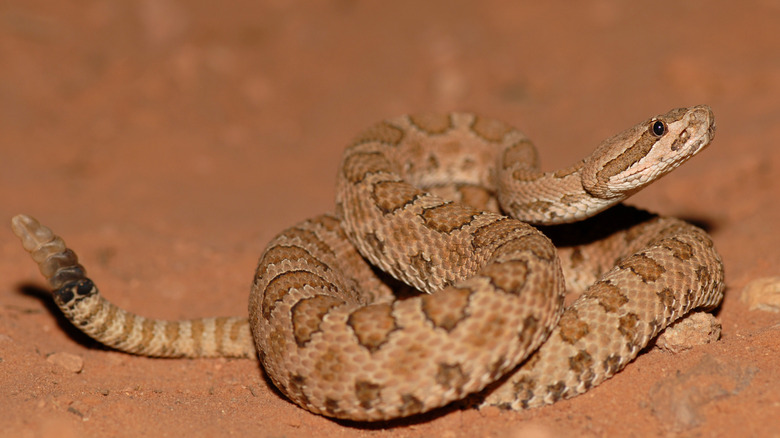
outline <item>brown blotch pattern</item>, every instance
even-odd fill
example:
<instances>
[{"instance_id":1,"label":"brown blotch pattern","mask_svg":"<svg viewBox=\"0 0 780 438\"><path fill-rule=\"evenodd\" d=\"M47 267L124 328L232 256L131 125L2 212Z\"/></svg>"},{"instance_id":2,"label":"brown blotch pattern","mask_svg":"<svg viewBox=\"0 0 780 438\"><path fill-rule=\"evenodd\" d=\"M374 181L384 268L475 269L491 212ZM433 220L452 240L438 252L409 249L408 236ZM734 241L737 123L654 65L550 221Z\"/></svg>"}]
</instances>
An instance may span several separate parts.
<instances>
[{"instance_id":1,"label":"brown blotch pattern","mask_svg":"<svg viewBox=\"0 0 780 438\"><path fill-rule=\"evenodd\" d=\"M319 332L322 319L332 308L344 304L344 301L335 297L324 295L315 295L314 297L302 299L292 306L291 311L291 316L293 329L293 333L297 345L302 348L309 342L315 333Z\"/></svg>"},{"instance_id":2,"label":"brown blotch pattern","mask_svg":"<svg viewBox=\"0 0 780 438\"><path fill-rule=\"evenodd\" d=\"M503 244L498 249L502 251L509 251L517 253L524 251L530 251L536 259L551 262L555 262L557 255L554 245L547 237L540 233L530 233L518 237Z\"/></svg>"},{"instance_id":3,"label":"brown blotch pattern","mask_svg":"<svg viewBox=\"0 0 780 438\"><path fill-rule=\"evenodd\" d=\"M444 388L448 390L454 388L457 394L461 394L463 385L467 382L468 378L463 371L460 364L455 364L439 363L437 373L435 377L436 382Z\"/></svg>"},{"instance_id":4,"label":"brown blotch pattern","mask_svg":"<svg viewBox=\"0 0 780 438\"><path fill-rule=\"evenodd\" d=\"M484 118L476 116L471 126L471 130L478 136L487 141L496 143L502 141L506 135L514 130L512 127L498 120Z\"/></svg>"},{"instance_id":5,"label":"brown blotch pattern","mask_svg":"<svg viewBox=\"0 0 780 438\"><path fill-rule=\"evenodd\" d=\"M628 269L641 278L643 282L647 283L656 281L662 275L666 272L665 268L646 255L641 253L639 253L631 256L620 263L619 266L622 269Z\"/></svg>"},{"instance_id":6,"label":"brown blotch pattern","mask_svg":"<svg viewBox=\"0 0 780 438\"><path fill-rule=\"evenodd\" d=\"M469 206L478 210L485 211L492 209L490 204L496 194L486 188L474 185L464 184L457 187L457 191L460 195L460 201Z\"/></svg>"},{"instance_id":7,"label":"brown blotch pattern","mask_svg":"<svg viewBox=\"0 0 780 438\"><path fill-rule=\"evenodd\" d=\"M344 177L352 184L357 184L364 180L369 175L379 173L391 173L395 172L391 162L382 154L378 152L359 152L347 156L341 166Z\"/></svg>"},{"instance_id":8,"label":"brown blotch pattern","mask_svg":"<svg viewBox=\"0 0 780 438\"><path fill-rule=\"evenodd\" d=\"M539 318L529 315L524 319L523 326L519 333L518 339L520 344L522 348L526 348L530 345L534 338L537 333L539 325ZM532 360L539 357L539 355L533 355L530 360Z\"/></svg>"},{"instance_id":9,"label":"brown blotch pattern","mask_svg":"<svg viewBox=\"0 0 780 438\"><path fill-rule=\"evenodd\" d=\"M559 381L552 385L547 385L547 392L549 397L552 402L558 401L562 399L566 389L565 382Z\"/></svg>"},{"instance_id":10,"label":"brown blotch pattern","mask_svg":"<svg viewBox=\"0 0 780 438\"><path fill-rule=\"evenodd\" d=\"M269 318L276 303L282 300L287 293L292 289L296 289L300 290L307 285L315 289L321 289L333 292L337 290L336 286L318 275L307 271L298 270L285 272L275 277L267 284L263 293L262 312L265 319Z\"/></svg>"},{"instance_id":11,"label":"brown blotch pattern","mask_svg":"<svg viewBox=\"0 0 780 438\"><path fill-rule=\"evenodd\" d=\"M423 220L423 224L428 228L441 233L449 233L454 230L459 229L471 223L480 212L464 205L459 203L446 203L438 206L425 209L420 215Z\"/></svg>"},{"instance_id":12,"label":"brown blotch pattern","mask_svg":"<svg viewBox=\"0 0 780 438\"><path fill-rule=\"evenodd\" d=\"M664 240L662 246L672 252L672 255L676 258L682 261L686 261L693 257L694 252L692 246L684 242L674 238Z\"/></svg>"},{"instance_id":13,"label":"brown blotch pattern","mask_svg":"<svg viewBox=\"0 0 780 438\"><path fill-rule=\"evenodd\" d=\"M325 410L332 416L337 416L342 410L339 405L339 401L334 399L330 397L326 397L324 403Z\"/></svg>"},{"instance_id":14,"label":"brown blotch pattern","mask_svg":"<svg viewBox=\"0 0 780 438\"><path fill-rule=\"evenodd\" d=\"M708 285L711 280L712 282L708 268L705 266L701 266L696 269L696 273L698 284L700 284L702 288L706 285Z\"/></svg>"},{"instance_id":15,"label":"brown blotch pattern","mask_svg":"<svg viewBox=\"0 0 780 438\"><path fill-rule=\"evenodd\" d=\"M596 177L599 181L605 181L615 175L624 171L646 156L659 139L653 133L651 129L646 129L632 146L628 148L622 153L613 159L604 164L602 168L597 172Z\"/></svg>"},{"instance_id":16,"label":"brown blotch pattern","mask_svg":"<svg viewBox=\"0 0 780 438\"><path fill-rule=\"evenodd\" d=\"M374 184L372 194L374 202L383 214L389 214L401 209L414 202L421 192L413 186L403 181L385 181Z\"/></svg>"},{"instance_id":17,"label":"brown blotch pattern","mask_svg":"<svg viewBox=\"0 0 780 438\"><path fill-rule=\"evenodd\" d=\"M570 344L573 344L584 337L589 333L589 328L587 324L580 319L576 309L572 308L568 308L562 315L559 322L559 332L562 340Z\"/></svg>"},{"instance_id":18,"label":"brown blotch pattern","mask_svg":"<svg viewBox=\"0 0 780 438\"><path fill-rule=\"evenodd\" d=\"M618 329L622 335L626 338L628 342L632 344L636 344L637 339L641 334L639 328L639 318L637 314L633 313L629 313L619 318L618 323Z\"/></svg>"},{"instance_id":19,"label":"brown blotch pattern","mask_svg":"<svg viewBox=\"0 0 780 438\"><path fill-rule=\"evenodd\" d=\"M360 344L366 348L372 353L376 351L385 343L392 332L398 329L395 319L392 314L392 306L389 304L376 304L363 307L351 313L348 318L347 323L353 330Z\"/></svg>"},{"instance_id":20,"label":"brown blotch pattern","mask_svg":"<svg viewBox=\"0 0 780 438\"><path fill-rule=\"evenodd\" d=\"M443 134L450 130L453 126L451 116L450 114L441 114L428 113L424 114L409 115L410 122L418 129L428 134L435 135Z\"/></svg>"},{"instance_id":21,"label":"brown blotch pattern","mask_svg":"<svg viewBox=\"0 0 780 438\"><path fill-rule=\"evenodd\" d=\"M524 376L513 383L513 389L516 395L517 400L520 401L521 405L524 409L528 407L529 402L533 396L533 390L537 384L535 380L528 376ZM511 405L507 407L511 409Z\"/></svg>"},{"instance_id":22,"label":"brown blotch pattern","mask_svg":"<svg viewBox=\"0 0 780 438\"><path fill-rule=\"evenodd\" d=\"M304 406L309 405L309 400L304 391L304 389L306 386L306 378L298 374L294 374L289 376L288 381L288 388L287 395L299 404L304 405Z\"/></svg>"},{"instance_id":23,"label":"brown blotch pattern","mask_svg":"<svg viewBox=\"0 0 780 438\"><path fill-rule=\"evenodd\" d=\"M676 300L673 292L670 288L666 288L656 294L664 307L672 310L675 300Z\"/></svg>"},{"instance_id":24,"label":"brown blotch pattern","mask_svg":"<svg viewBox=\"0 0 780 438\"><path fill-rule=\"evenodd\" d=\"M399 409L403 415L412 415L418 413L422 411L424 407L422 401L413 395L409 394L404 394L401 396L402 404Z\"/></svg>"},{"instance_id":25,"label":"brown blotch pattern","mask_svg":"<svg viewBox=\"0 0 780 438\"><path fill-rule=\"evenodd\" d=\"M504 169L508 169L514 165L519 165L525 168L537 168L539 164L539 158L537 150L529 140L525 139L517 142L504 150L502 157L502 164Z\"/></svg>"},{"instance_id":26,"label":"brown blotch pattern","mask_svg":"<svg viewBox=\"0 0 780 438\"><path fill-rule=\"evenodd\" d=\"M621 364L621 358L619 354L612 354L606 358L603 362L603 366L604 372L607 377L612 375L620 370Z\"/></svg>"},{"instance_id":27,"label":"brown blotch pattern","mask_svg":"<svg viewBox=\"0 0 780 438\"><path fill-rule=\"evenodd\" d=\"M569 358L569 369L578 375L581 375L586 372L590 371L594 361L591 355L584 350L580 350L575 356Z\"/></svg>"},{"instance_id":28,"label":"brown blotch pattern","mask_svg":"<svg viewBox=\"0 0 780 438\"><path fill-rule=\"evenodd\" d=\"M661 328L664 323L658 319L654 319L647 324L649 333L650 333L649 338L653 338L660 332Z\"/></svg>"},{"instance_id":29,"label":"brown blotch pattern","mask_svg":"<svg viewBox=\"0 0 780 438\"><path fill-rule=\"evenodd\" d=\"M601 281L596 283L588 290L587 295L596 298L599 304L606 312L611 313L615 312L629 301L628 297L616 286L606 281Z\"/></svg>"},{"instance_id":30,"label":"brown blotch pattern","mask_svg":"<svg viewBox=\"0 0 780 438\"><path fill-rule=\"evenodd\" d=\"M453 330L461 320L468 316L467 309L472 291L469 289L461 289L452 287L432 295L425 295L421 297L422 305L422 310L427 319L436 327L441 328L449 332Z\"/></svg>"},{"instance_id":31,"label":"brown blotch pattern","mask_svg":"<svg viewBox=\"0 0 780 438\"><path fill-rule=\"evenodd\" d=\"M559 201L561 203L567 205L575 205L579 203L582 199L584 197L580 194L569 194L562 196Z\"/></svg>"},{"instance_id":32,"label":"brown blotch pattern","mask_svg":"<svg viewBox=\"0 0 780 438\"><path fill-rule=\"evenodd\" d=\"M371 142L378 142L384 144L395 146L399 144L403 140L405 133L403 129L390 124L386 121L383 121L372 126L364 131L353 140L352 145L353 146Z\"/></svg>"},{"instance_id":33,"label":"brown blotch pattern","mask_svg":"<svg viewBox=\"0 0 780 438\"><path fill-rule=\"evenodd\" d=\"M508 218L502 218L494 222L480 227L474 231L473 236L472 244L474 248L485 247L495 247L501 243L517 237L516 234L522 230L523 225L521 222Z\"/></svg>"},{"instance_id":34,"label":"brown blotch pattern","mask_svg":"<svg viewBox=\"0 0 780 438\"><path fill-rule=\"evenodd\" d=\"M357 381L355 384L355 394L362 408L367 410L372 408L377 403L381 402L381 386L372 382L364 381Z\"/></svg>"},{"instance_id":35,"label":"brown blotch pattern","mask_svg":"<svg viewBox=\"0 0 780 438\"><path fill-rule=\"evenodd\" d=\"M690 138L690 135L681 135L680 137L676 138L670 147L671 152L672 151L677 151L685 145ZM687 134L687 130L686 132L683 134Z\"/></svg>"},{"instance_id":36,"label":"brown blotch pattern","mask_svg":"<svg viewBox=\"0 0 780 438\"><path fill-rule=\"evenodd\" d=\"M509 294L519 294L525 285L526 279L529 271L527 262L524 260L513 260L500 263L493 263L488 265L481 270L481 274L489 277L491 284L498 289Z\"/></svg>"}]
</instances>

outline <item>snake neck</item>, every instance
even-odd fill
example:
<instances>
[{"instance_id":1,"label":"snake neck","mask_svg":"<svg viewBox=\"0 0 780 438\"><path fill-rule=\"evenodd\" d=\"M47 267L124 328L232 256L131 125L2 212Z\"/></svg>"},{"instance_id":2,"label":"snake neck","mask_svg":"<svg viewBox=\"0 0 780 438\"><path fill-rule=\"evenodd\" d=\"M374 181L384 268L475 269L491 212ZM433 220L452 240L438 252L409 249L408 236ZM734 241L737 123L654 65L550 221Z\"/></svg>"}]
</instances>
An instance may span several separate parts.
<instances>
[{"instance_id":1,"label":"snake neck","mask_svg":"<svg viewBox=\"0 0 780 438\"><path fill-rule=\"evenodd\" d=\"M585 190L582 183L585 160L568 167L554 172L541 172L528 166L516 166L499 173L498 184L498 198L502 209L512 216L529 223L537 225L551 225L575 222L592 216L618 203L628 196L621 196L606 198L597 197Z\"/></svg>"},{"instance_id":2,"label":"snake neck","mask_svg":"<svg viewBox=\"0 0 780 438\"><path fill-rule=\"evenodd\" d=\"M715 125L713 113L708 106L696 106L689 108L678 108L644 121L606 140L585 159L570 167L554 172L539 172L532 144L526 143L513 144L500 158L498 168L499 201L503 209L511 215L535 224L546 225L574 222L594 215L634 194L673 170L705 148L714 137Z\"/></svg>"}]
</instances>

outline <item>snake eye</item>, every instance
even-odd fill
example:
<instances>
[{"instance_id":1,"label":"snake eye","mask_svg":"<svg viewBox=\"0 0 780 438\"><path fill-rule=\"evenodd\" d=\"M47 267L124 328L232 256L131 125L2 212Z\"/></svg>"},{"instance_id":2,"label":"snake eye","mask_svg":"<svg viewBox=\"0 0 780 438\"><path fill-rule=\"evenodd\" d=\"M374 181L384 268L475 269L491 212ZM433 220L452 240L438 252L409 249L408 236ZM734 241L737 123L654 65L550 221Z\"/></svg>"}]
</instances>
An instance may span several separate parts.
<instances>
[{"instance_id":1,"label":"snake eye","mask_svg":"<svg viewBox=\"0 0 780 438\"><path fill-rule=\"evenodd\" d=\"M667 127L665 123L659 120L660 121L655 121L652 126L652 131L655 136L660 137L664 135L667 131Z\"/></svg>"}]
</instances>

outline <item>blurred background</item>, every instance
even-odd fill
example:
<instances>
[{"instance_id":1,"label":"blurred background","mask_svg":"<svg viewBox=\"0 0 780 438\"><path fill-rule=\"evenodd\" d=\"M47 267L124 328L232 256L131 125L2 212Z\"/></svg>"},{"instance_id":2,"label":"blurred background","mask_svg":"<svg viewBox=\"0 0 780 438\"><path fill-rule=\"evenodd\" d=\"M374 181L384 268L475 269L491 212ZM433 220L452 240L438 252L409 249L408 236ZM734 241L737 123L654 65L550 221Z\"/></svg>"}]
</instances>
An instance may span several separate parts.
<instances>
[{"instance_id":1,"label":"blurred background","mask_svg":"<svg viewBox=\"0 0 780 438\"><path fill-rule=\"evenodd\" d=\"M4 223L21 211L35 216L68 239L110 300L147 316L171 318L244 313L255 262L270 237L301 219L333 209L335 177L342 149L360 130L381 119L408 112L467 110L504 120L524 131L538 145L545 170L570 164L589 154L600 141L644 119L676 107L709 103L716 114L718 132L709 149L629 202L637 206L706 223L726 264L728 291L719 315L723 323L723 341L686 355L647 354L614 379L582 397L525 414L467 410L443 413L384 432L331 422L299 410L273 391L253 361L164 361L135 358L101 350L69 331L46 299L24 292L22 285L44 286L37 270L8 229L0 226L0 395L0 428L17 436L127 434L176 430L194 434L219 433L304 436L321 433L350 435L447 436L565 433L580 436L686 433L711 436L780 431L780 372L777 360L780 331L777 313L752 311L739 300L741 290L752 279L780 274L780 151L780 1L530 2L482 1L286 1L189 2L178 0L87 0L55 2L10 0L0 3L0 217ZM86 367L78 374L64 372L45 360L48 354L63 350L83 357ZM693 373L666 397L660 376ZM707 379L717 390L679 389ZM680 399L705 400L677 406Z\"/></svg>"}]
</instances>

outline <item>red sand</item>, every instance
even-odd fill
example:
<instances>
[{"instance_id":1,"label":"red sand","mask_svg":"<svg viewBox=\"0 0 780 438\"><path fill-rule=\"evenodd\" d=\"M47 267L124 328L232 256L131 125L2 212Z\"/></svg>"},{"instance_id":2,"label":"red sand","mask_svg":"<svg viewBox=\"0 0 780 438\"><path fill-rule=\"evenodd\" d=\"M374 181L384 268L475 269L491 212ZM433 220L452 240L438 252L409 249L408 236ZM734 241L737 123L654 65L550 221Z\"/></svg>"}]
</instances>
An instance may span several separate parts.
<instances>
[{"instance_id":1,"label":"red sand","mask_svg":"<svg viewBox=\"0 0 780 438\"><path fill-rule=\"evenodd\" d=\"M298 408L272 389L255 360L160 360L136 357L100 348L66 324L42 289L44 281L5 224L0 229L0 436L10 436L371 436L778 436L780 423L780 314L748 310L738 296L751 279L780 274L780 147L780 7L776 2L674 1L628 4L618 1L516 5L509 2L417 1L231 2L138 1L4 2L0 13L0 217L6 225L14 213L32 214L67 238L109 300L147 316L168 318L244 314L255 261L272 235L299 220L333 208L335 174L342 148L359 130L384 117L420 110L471 110L508 121L524 130L539 146L545 167L565 166L587 155L602 139L652 115L674 107L708 103L719 121L716 139L708 150L630 201L635 205L707 224L726 265L727 295L718 314L723 323L723 340L676 355L655 350L643 355L617 376L581 397L521 413L449 409L414 419L370 426L331 421ZM46 360L51 353L69 353L84 360L79 374Z\"/></svg>"}]
</instances>

